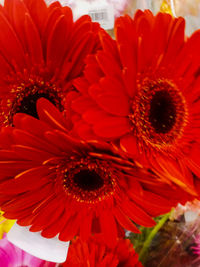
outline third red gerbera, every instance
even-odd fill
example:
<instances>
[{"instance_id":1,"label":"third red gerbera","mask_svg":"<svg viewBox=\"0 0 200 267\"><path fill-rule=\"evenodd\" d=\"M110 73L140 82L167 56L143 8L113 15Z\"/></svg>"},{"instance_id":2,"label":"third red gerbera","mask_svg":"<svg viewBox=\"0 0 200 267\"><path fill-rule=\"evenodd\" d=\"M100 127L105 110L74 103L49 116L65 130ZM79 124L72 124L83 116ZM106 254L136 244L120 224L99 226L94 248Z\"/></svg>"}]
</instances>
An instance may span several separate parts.
<instances>
[{"instance_id":1,"label":"third red gerbera","mask_svg":"<svg viewBox=\"0 0 200 267\"><path fill-rule=\"evenodd\" d=\"M0 134L0 205L5 217L11 219L17 219L19 224L26 226L31 225L30 231L40 231L43 236L52 237L58 234L61 240L70 240L77 234L83 239L87 239L91 233L103 233L108 243L112 244L116 243L116 237L123 235L123 228L135 232L139 232L134 223L148 227L154 225L153 217L167 212L181 200L185 201L187 196L180 190L163 183L157 177L147 170L138 167L130 160L120 155L118 150L105 142L95 141L83 141L74 139L67 131L66 122L59 111L48 101L42 98L38 103L38 112L40 120L21 113L14 116L14 127L2 127Z\"/></svg>"},{"instance_id":2,"label":"third red gerbera","mask_svg":"<svg viewBox=\"0 0 200 267\"><path fill-rule=\"evenodd\" d=\"M155 16L149 11L138 11L133 20L128 16L117 19L115 26L116 42L103 32L101 36L103 51L97 52L96 56L88 57L85 72L85 78L76 80L76 87L80 92L72 105L73 110L80 114L79 118L75 124L76 131L85 139L93 137L115 142L126 152L132 155L136 161L152 168L163 177L175 182L187 190L193 193L199 180L193 181L193 176L200 176L200 159L199 155L200 147L200 116L200 93L199 89L200 81L199 73L200 57L199 49L200 45L200 31L195 32L189 39L184 36L184 28L185 22L183 18L174 18L167 14L160 13Z\"/></svg>"},{"instance_id":3,"label":"third red gerbera","mask_svg":"<svg viewBox=\"0 0 200 267\"><path fill-rule=\"evenodd\" d=\"M108 247L99 235L95 235L89 239L88 242L84 242L78 238L74 239L70 245L68 254L66 262L61 266L66 267L107 267L118 267L120 266L125 267L142 267L142 265L139 261L136 253L133 248L133 244L131 244L130 240L126 239L118 239L116 244L113 248Z\"/></svg>"},{"instance_id":4,"label":"third red gerbera","mask_svg":"<svg viewBox=\"0 0 200 267\"><path fill-rule=\"evenodd\" d=\"M44 97L53 103L59 110L64 111L65 101L65 92L71 88L71 81L82 74L85 56L89 53L94 52L98 47L98 41L97 34L99 26L91 21L90 16L83 16L74 23L71 9L67 7L62 7L58 1L47 7L44 0L5 0L4 7L0 6L0 125L12 125L13 114L21 112L37 117L36 108L36 102L40 97Z\"/></svg>"}]
</instances>

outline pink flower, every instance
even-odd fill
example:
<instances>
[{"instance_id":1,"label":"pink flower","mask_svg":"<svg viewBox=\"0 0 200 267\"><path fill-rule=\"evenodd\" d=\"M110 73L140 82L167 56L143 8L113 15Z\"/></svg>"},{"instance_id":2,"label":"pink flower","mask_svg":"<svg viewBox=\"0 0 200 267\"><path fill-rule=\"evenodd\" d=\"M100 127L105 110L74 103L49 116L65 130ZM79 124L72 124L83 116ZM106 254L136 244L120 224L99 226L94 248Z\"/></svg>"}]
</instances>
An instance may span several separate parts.
<instances>
[{"instance_id":1,"label":"pink flower","mask_svg":"<svg viewBox=\"0 0 200 267\"><path fill-rule=\"evenodd\" d=\"M6 235L4 235L3 239L0 240L0 266L3 267L17 267L21 266L36 267L55 267L56 265L56 263L48 262L35 257L31 255L26 252L15 246L7 240Z\"/></svg>"}]
</instances>

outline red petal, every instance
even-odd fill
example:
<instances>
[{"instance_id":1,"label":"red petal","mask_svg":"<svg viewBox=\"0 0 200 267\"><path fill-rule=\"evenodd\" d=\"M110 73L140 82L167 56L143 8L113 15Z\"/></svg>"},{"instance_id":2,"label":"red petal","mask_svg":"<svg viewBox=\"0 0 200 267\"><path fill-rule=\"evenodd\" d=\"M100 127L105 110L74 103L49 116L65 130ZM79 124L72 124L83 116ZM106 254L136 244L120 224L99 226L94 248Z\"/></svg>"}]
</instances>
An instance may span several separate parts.
<instances>
[{"instance_id":1,"label":"red petal","mask_svg":"<svg viewBox=\"0 0 200 267\"><path fill-rule=\"evenodd\" d=\"M84 62L86 55L90 53L93 47L93 36L91 32L86 32L85 34L78 38L78 43L76 40L76 44L73 45L71 51L69 51L69 57L71 52L71 58L70 62L72 63L71 67L71 71L69 74L71 79L75 78L79 76L83 70L85 64Z\"/></svg>"},{"instance_id":2,"label":"red petal","mask_svg":"<svg viewBox=\"0 0 200 267\"><path fill-rule=\"evenodd\" d=\"M133 155L138 161L140 156L141 156L139 152L138 141L136 137L132 134L128 134L126 135L120 139L120 145L122 149L126 152L131 153L129 154Z\"/></svg>"},{"instance_id":3,"label":"red petal","mask_svg":"<svg viewBox=\"0 0 200 267\"><path fill-rule=\"evenodd\" d=\"M57 222L64 209L63 201L60 200L62 199L58 199L55 195L41 208L39 208L39 210L36 216L32 222L32 227L31 225L30 231L36 232L44 229L48 226ZM52 217L52 213L53 211L53 215Z\"/></svg>"},{"instance_id":4,"label":"red petal","mask_svg":"<svg viewBox=\"0 0 200 267\"><path fill-rule=\"evenodd\" d=\"M130 114L130 109L128 99L125 95L118 96L116 95L109 94L109 91L107 94L105 93L102 94L97 96L95 99L98 105L104 110L109 113L113 115L124 116L126 116Z\"/></svg>"},{"instance_id":5,"label":"red petal","mask_svg":"<svg viewBox=\"0 0 200 267\"><path fill-rule=\"evenodd\" d=\"M121 117L107 116L102 120L98 122L94 125L94 131L98 136L108 138L118 138L127 133L131 131L131 126L128 119L126 118Z\"/></svg>"},{"instance_id":6,"label":"red petal","mask_svg":"<svg viewBox=\"0 0 200 267\"><path fill-rule=\"evenodd\" d=\"M42 33L45 23L46 18L47 16L48 10L46 4L44 0L36 0L38 1L32 0L24 0L28 8L30 13L33 20L37 26L37 27L40 31Z\"/></svg>"},{"instance_id":7,"label":"red petal","mask_svg":"<svg viewBox=\"0 0 200 267\"><path fill-rule=\"evenodd\" d=\"M32 147L21 145L12 145L12 148L14 152L16 152L17 155L18 153L18 157L28 160L38 161L42 163L44 161L55 156L55 154L51 154L42 150L37 149Z\"/></svg>"},{"instance_id":8,"label":"red petal","mask_svg":"<svg viewBox=\"0 0 200 267\"><path fill-rule=\"evenodd\" d=\"M44 98L40 98L37 102L37 110L40 120L45 122L49 126L53 128L54 129L58 129L66 132L67 130L68 125L65 123L67 122L64 118L64 117L52 103Z\"/></svg>"},{"instance_id":9,"label":"red petal","mask_svg":"<svg viewBox=\"0 0 200 267\"><path fill-rule=\"evenodd\" d=\"M50 193L47 187L41 187L40 190L40 194L38 194L38 189L36 189L30 192L31 191L25 192L27 193L20 194L16 196L13 195L12 198L10 195L10 201L9 201L1 206L2 208L3 209L9 212L12 212L20 210L29 209L29 210L32 209L33 205L35 207L37 206L46 199L49 193ZM34 197L37 196L37 198Z\"/></svg>"},{"instance_id":10,"label":"red petal","mask_svg":"<svg viewBox=\"0 0 200 267\"><path fill-rule=\"evenodd\" d=\"M174 60L180 51L184 44L185 40L184 32L185 26L185 21L184 19L179 17L179 18L174 19L173 26L170 33L170 38L168 43L167 50L165 53L164 58L162 62L162 65L170 64L172 65L174 64Z\"/></svg>"},{"instance_id":11,"label":"red petal","mask_svg":"<svg viewBox=\"0 0 200 267\"><path fill-rule=\"evenodd\" d=\"M60 150L55 146L52 145L54 144L50 144L47 139L45 140L43 140L24 131L16 129L14 129L14 133L13 134L15 142L16 143L22 145L33 147L40 150L41 148L43 151L47 151L50 153L54 153L54 155L58 155L60 154ZM43 139L45 138L43 135Z\"/></svg>"},{"instance_id":12,"label":"red petal","mask_svg":"<svg viewBox=\"0 0 200 267\"><path fill-rule=\"evenodd\" d=\"M192 177L191 176L187 177L184 176L182 172L180 167L179 162L176 161L166 157L161 157L160 155L159 159L157 156L156 160L157 162L161 167L163 171L163 175L164 175L169 179L183 188L190 193L194 193L195 191L195 190Z\"/></svg>"},{"instance_id":13,"label":"red petal","mask_svg":"<svg viewBox=\"0 0 200 267\"><path fill-rule=\"evenodd\" d=\"M18 154L14 152L9 150L5 150L1 149L0 152L0 158L1 162L3 160L7 160L5 161L9 160L13 160L17 161L15 160L20 160L19 156ZM24 156L23 159L25 159Z\"/></svg>"},{"instance_id":14,"label":"red petal","mask_svg":"<svg viewBox=\"0 0 200 267\"><path fill-rule=\"evenodd\" d=\"M1 28L0 35L0 50L6 58L7 58L8 62L12 62L17 70L21 67L22 71L26 65L25 64L25 57L23 49L20 42L15 33L14 30L2 12L0 10L0 30ZM9 37L9 39L4 37L7 36Z\"/></svg>"},{"instance_id":15,"label":"red petal","mask_svg":"<svg viewBox=\"0 0 200 267\"><path fill-rule=\"evenodd\" d=\"M91 233L91 229L92 225L93 214L91 210L90 212L89 209L83 216L82 221L80 227L80 236L82 240L86 240L90 237Z\"/></svg>"},{"instance_id":16,"label":"red petal","mask_svg":"<svg viewBox=\"0 0 200 267\"><path fill-rule=\"evenodd\" d=\"M12 179L7 181L0 184L0 192L4 193L5 194L18 194L27 191L34 190L35 188L39 188L44 185L51 181L52 175L49 169L40 167L42 168L39 168L31 169L22 173L21 173L14 178L16 179ZM38 169L40 169L42 173L38 173ZM37 176L34 175L36 172Z\"/></svg>"},{"instance_id":17,"label":"red petal","mask_svg":"<svg viewBox=\"0 0 200 267\"><path fill-rule=\"evenodd\" d=\"M121 75L121 67L120 65L112 55L111 57L109 51L108 53L104 51L98 51L96 55L96 58L100 67L104 73L106 75L110 76L117 77ZM111 66L113 67L110 67Z\"/></svg>"},{"instance_id":18,"label":"red petal","mask_svg":"<svg viewBox=\"0 0 200 267\"><path fill-rule=\"evenodd\" d=\"M24 2L19 0L10 0L9 7L10 11L9 9L10 20L13 24L15 30L22 44L25 51L26 51L27 47L27 46L24 28L25 17L26 13L28 16L29 12Z\"/></svg>"},{"instance_id":19,"label":"red petal","mask_svg":"<svg viewBox=\"0 0 200 267\"><path fill-rule=\"evenodd\" d=\"M43 136L43 135L46 131L51 130L51 127L46 124L43 122L31 116L22 113L18 113L14 116L13 120L14 126L19 129L22 129L29 132L33 135L39 136L39 137Z\"/></svg>"},{"instance_id":20,"label":"red petal","mask_svg":"<svg viewBox=\"0 0 200 267\"><path fill-rule=\"evenodd\" d=\"M129 100L123 88L123 84L117 81L117 79L110 78L106 77L101 79L98 85L94 85L89 88L89 93L94 100L101 108L110 113L116 115L122 116L126 116L131 113L130 112L130 107Z\"/></svg>"},{"instance_id":21,"label":"red petal","mask_svg":"<svg viewBox=\"0 0 200 267\"><path fill-rule=\"evenodd\" d=\"M125 214L136 223L143 226L150 227L154 226L155 225L155 221L143 210L134 203L132 201L128 200L122 203L122 209Z\"/></svg>"},{"instance_id":22,"label":"red petal","mask_svg":"<svg viewBox=\"0 0 200 267\"><path fill-rule=\"evenodd\" d=\"M151 192L145 191L143 196L136 195L135 193L131 194L129 194L130 196L134 201L134 202L138 204L138 206L142 207L142 209L153 217L163 214L164 214L171 210L172 206L172 204L167 199L163 198L162 197Z\"/></svg>"},{"instance_id":23,"label":"red petal","mask_svg":"<svg viewBox=\"0 0 200 267\"><path fill-rule=\"evenodd\" d=\"M88 123L91 124L95 124L96 121L103 120L105 116L107 116L106 112L105 112L101 110L97 108L99 107L97 107L90 109L90 108L85 112L82 114L83 119Z\"/></svg>"},{"instance_id":24,"label":"red petal","mask_svg":"<svg viewBox=\"0 0 200 267\"><path fill-rule=\"evenodd\" d=\"M68 220L64 227L61 231L59 235L59 239L62 241L68 241L74 238L78 233L80 227L81 221L80 214L81 212L80 210L79 215L77 214L76 214Z\"/></svg>"},{"instance_id":25,"label":"red petal","mask_svg":"<svg viewBox=\"0 0 200 267\"><path fill-rule=\"evenodd\" d=\"M57 20L54 25L48 38L47 43L47 53L46 57L47 63L48 68L53 70L60 67L64 57L67 48L66 45L62 45L67 43L69 38L69 32L71 32L66 30L70 28L69 27L67 18L63 15L61 15Z\"/></svg>"},{"instance_id":26,"label":"red petal","mask_svg":"<svg viewBox=\"0 0 200 267\"><path fill-rule=\"evenodd\" d=\"M28 51L30 56L33 63L38 64L42 64L43 62L43 55L41 42L39 34L35 25L31 18L28 14L26 14L25 19L25 31L27 39L28 47Z\"/></svg>"},{"instance_id":27,"label":"red petal","mask_svg":"<svg viewBox=\"0 0 200 267\"><path fill-rule=\"evenodd\" d=\"M6 212L6 208L1 210L5 211L5 212L4 216L11 219L20 219L25 218L31 215L37 207L38 205L37 199L44 199L44 200L53 192L52 188L53 190L52 184L48 184L45 186L40 188L40 189L39 193L38 190L30 192L27 193L19 196L19 198L21 198L26 199L26 195L31 202L32 200L34 204L26 209L13 209L13 211L11 212ZM11 202L10 201L10 205L14 207L13 203ZM40 206L40 203L39 204Z\"/></svg>"},{"instance_id":28,"label":"red petal","mask_svg":"<svg viewBox=\"0 0 200 267\"><path fill-rule=\"evenodd\" d=\"M63 227L65 224L68 216L65 215L69 213L69 211L64 210L63 213L62 213L57 221L52 223L52 224L46 227L45 228L41 233L42 236L48 238L52 238L58 234L63 228Z\"/></svg>"},{"instance_id":29,"label":"red petal","mask_svg":"<svg viewBox=\"0 0 200 267\"><path fill-rule=\"evenodd\" d=\"M95 108L96 106L95 102L87 96L80 96L74 100L71 104L72 109L80 114L82 114L88 110L88 109Z\"/></svg>"},{"instance_id":30,"label":"red petal","mask_svg":"<svg viewBox=\"0 0 200 267\"><path fill-rule=\"evenodd\" d=\"M140 233L139 229L135 226L133 222L123 213L123 211L118 208L115 208L114 210L114 214L116 218L116 219L121 226L125 229L135 233Z\"/></svg>"},{"instance_id":31,"label":"red petal","mask_svg":"<svg viewBox=\"0 0 200 267\"><path fill-rule=\"evenodd\" d=\"M81 78L82 80L86 79L90 84L93 84L99 81L103 75L103 74L96 60L96 57L94 55L90 55L88 56L87 56L85 61L86 65L84 69L84 78ZM87 88L87 90L89 86L87 84ZM83 87L83 82L82 81L82 85ZM79 89L79 91L83 91L81 90ZM85 87L86 85L86 84L84 85ZM79 87L80 89L80 86Z\"/></svg>"},{"instance_id":32,"label":"red petal","mask_svg":"<svg viewBox=\"0 0 200 267\"><path fill-rule=\"evenodd\" d=\"M101 230L105 238L105 240L109 245L110 246L114 246L116 244L117 232L116 222L114 216L113 218L112 210L102 210L100 213L99 219L100 219Z\"/></svg>"}]
</instances>

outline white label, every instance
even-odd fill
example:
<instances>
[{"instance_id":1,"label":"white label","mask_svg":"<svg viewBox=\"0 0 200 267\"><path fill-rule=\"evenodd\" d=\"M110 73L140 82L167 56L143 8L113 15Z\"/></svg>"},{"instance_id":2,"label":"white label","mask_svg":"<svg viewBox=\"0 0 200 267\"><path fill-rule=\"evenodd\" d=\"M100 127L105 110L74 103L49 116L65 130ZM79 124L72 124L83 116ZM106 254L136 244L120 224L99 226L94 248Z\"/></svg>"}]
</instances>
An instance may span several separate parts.
<instances>
[{"instance_id":1,"label":"white label","mask_svg":"<svg viewBox=\"0 0 200 267\"><path fill-rule=\"evenodd\" d=\"M101 26L103 28L106 30L111 29L113 29L114 25L114 17L116 10L114 2L111 3L106 0L62 0L58 1L63 5L67 5L71 7L73 11L73 15L75 20L76 20L81 16L86 14L91 16L93 22L98 22ZM56 1L57 0L47 0L45 1L49 4ZM117 0L120 2L124 3L125 0Z\"/></svg>"},{"instance_id":2,"label":"white label","mask_svg":"<svg viewBox=\"0 0 200 267\"><path fill-rule=\"evenodd\" d=\"M88 15L90 15L92 19L93 22L97 22L100 23L101 27L105 29L105 30L112 29L114 26L114 9L112 4L104 4L106 5L96 6L94 7L89 9L88 11Z\"/></svg>"},{"instance_id":3,"label":"white label","mask_svg":"<svg viewBox=\"0 0 200 267\"><path fill-rule=\"evenodd\" d=\"M60 241L57 237L51 238L45 238L41 236L39 232L31 232L29 231L29 227L22 227L15 223L14 225L8 233L7 235L8 241L9 241L16 246L30 254L34 256L43 260L59 263L62 263L66 261L66 256L67 258L69 243L71 242L66 242Z\"/></svg>"}]
</instances>

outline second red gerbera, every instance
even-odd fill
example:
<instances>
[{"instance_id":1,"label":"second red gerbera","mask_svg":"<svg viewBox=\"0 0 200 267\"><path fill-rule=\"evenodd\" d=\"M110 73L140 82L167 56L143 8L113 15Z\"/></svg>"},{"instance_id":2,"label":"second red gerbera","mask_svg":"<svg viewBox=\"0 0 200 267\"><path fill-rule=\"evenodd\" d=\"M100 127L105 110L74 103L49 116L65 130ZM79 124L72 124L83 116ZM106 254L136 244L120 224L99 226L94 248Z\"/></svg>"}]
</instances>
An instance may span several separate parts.
<instances>
[{"instance_id":1,"label":"second red gerbera","mask_svg":"<svg viewBox=\"0 0 200 267\"><path fill-rule=\"evenodd\" d=\"M114 142L143 166L148 166L162 177L179 185L189 192L195 195L195 188L199 186L199 179L192 179L196 176L200 177L200 159L199 155L200 147L199 135L200 121L199 117L200 109L200 97L199 86L200 82L199 69L200 55L199 51L200 43L200 31L195 32L189 39L184 36L184 30L185 22L183 18L174 18L167 14L160 13L155 16L149 11L138 11L133 20L128 16L118 18L115 25L116 41L112 40L107 34L100 33L103 51L99 51L95 56L88 56L84 79L78 79L75 84L79 92L72 105L73 110L80 116L74 117L75 129L82 138L88 139L92 137Z\"/></svg>"}]
</instances>

